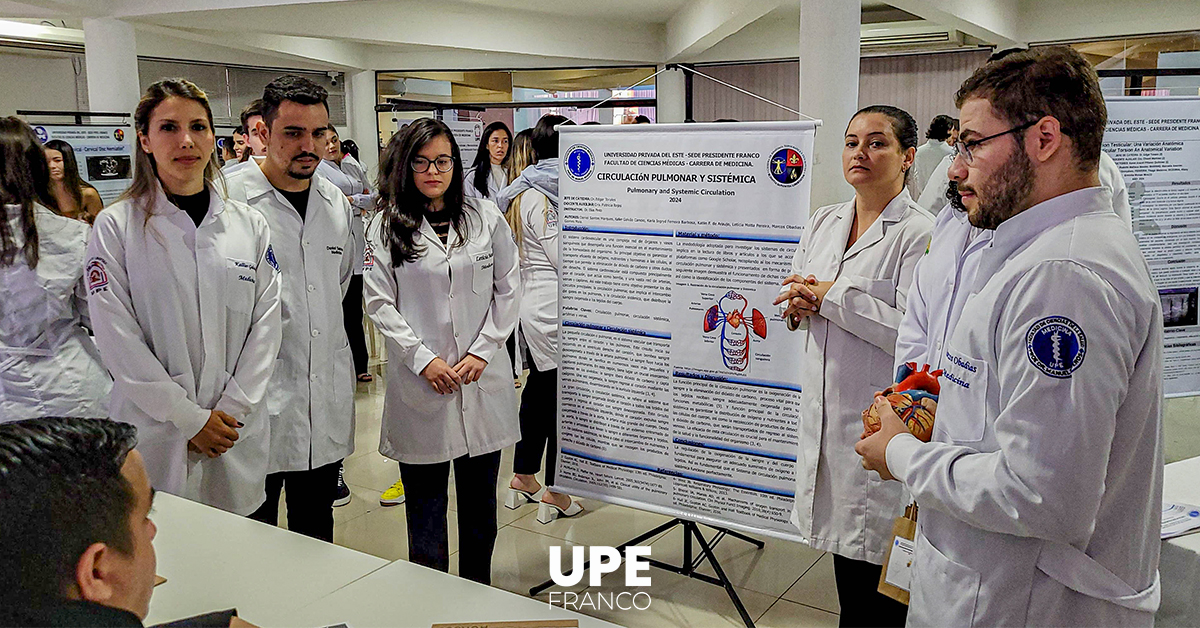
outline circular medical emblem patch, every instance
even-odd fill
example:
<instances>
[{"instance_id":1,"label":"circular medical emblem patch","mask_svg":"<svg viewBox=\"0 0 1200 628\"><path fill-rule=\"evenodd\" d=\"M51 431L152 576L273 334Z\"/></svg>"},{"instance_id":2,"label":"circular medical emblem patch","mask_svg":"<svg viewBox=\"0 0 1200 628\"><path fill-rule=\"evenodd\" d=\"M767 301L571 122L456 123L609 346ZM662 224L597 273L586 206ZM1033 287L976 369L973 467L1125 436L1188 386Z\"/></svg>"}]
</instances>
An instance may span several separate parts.
<instances>
[{"instance_id":1,"label":"circular medical emblem patch","mask_svg":"<svg viewBox=\"0 0 1200 628\"><path fill-rule=\"evenodd\" d=\"M594 170L594 158L592 153L589 148L581 144L577 144L571 146L567 151L564 162L569 177L576 181L582 181L587 179Z\"/></svg>"},{"instance_id":2,"label":"circular medical emblem patch","mask_svg":"<svg viewBox=\"0 0 1200 628\"><path fill-rule=\"evenodd\" d=\"M768 161L769 173L773 181L782 186L789 187L799 183L802 179L806 168L805 158L797 148L790 146L783 146L774 151Z\"/></svg>"},{"instance_id":3,"label":"circular medical emblem patch","mask_svg":"<svg viewBox=\"0 0 1200 628\"><path fill-rule=\"evenodd\" d=\"M1061 316L1054 316L1041 319L1031 326L1026 336L1027 354L1032 364L1044 373L1054 378L1068 378L1083 363L1086 352L1086 337L1081 327L1071 320Z\"/></svg>"}]
</instances>

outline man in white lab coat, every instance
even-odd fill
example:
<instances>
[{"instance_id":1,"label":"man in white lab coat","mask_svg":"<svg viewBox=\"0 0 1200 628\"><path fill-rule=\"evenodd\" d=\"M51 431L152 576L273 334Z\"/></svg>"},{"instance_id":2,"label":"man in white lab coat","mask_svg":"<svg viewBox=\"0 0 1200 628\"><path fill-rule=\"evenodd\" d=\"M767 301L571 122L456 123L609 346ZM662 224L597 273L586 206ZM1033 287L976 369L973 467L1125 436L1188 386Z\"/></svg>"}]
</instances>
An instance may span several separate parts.
<instances>
[{"instance_id":1,"label":"man in white lab coat","mask_svg":"<svg viewBox=\"0 0 1200 628\"><path fill-rule=\"evenodd\" d=\"M354 448L354 370L343 322L341 303L355 263L351 210L346 197L331 182L313 175L321 159L328 122L327 91L309 80L287 75L269 83L264 92L263 118L258 124L258 133L267 143L267 158L259 165L246 167L228 178L229 197L243 201L263 214L270 224L274 251L282 271L283 343L267 395L271 440L265 504L251 517L275 526L281 489L286 485L289 530L332 542L332 511L340 463Z\"/></svg>"},{"instance_id":2,"label":"man in white lab coat","mask_svg":"<svg viewBox=\"0 0 1200 628\"><path fill-rule=\"evenodd\" d=\"M973 226L995 230L991 243L980 255L975 280L943 348L941 396L931 444L912 438L884 400L875 400L884 421L881 430L855 446L868 468L903 482L921 506L911 580L910 625L1151 625L1159 597L1157 576L1162 476L1162 312L1145 261L1099 180L1100 143L1107 114L1094 71L1076 51L1056 47L1020 53L981 68L959 90L962 153L950 168Z\"/></svg>"},{"instance_id":3,"label":"man in white lab coat","mask_svg":"<svg viewBox=\"0 0 1200 628\"><path fill-rule=\"evenodd\" d=\"M241 129L245 131L244 138L245 145L242 151L250 151L250 155L239 157L238 161L227 164L220 170L225 177L229 177L246 167L253 162L261 162L266 153L266 146L264 140L259 134L257 125L262 120L264 102L260 99L256 99L247 105L240 114Z\"/></svg>"}]
</instances>

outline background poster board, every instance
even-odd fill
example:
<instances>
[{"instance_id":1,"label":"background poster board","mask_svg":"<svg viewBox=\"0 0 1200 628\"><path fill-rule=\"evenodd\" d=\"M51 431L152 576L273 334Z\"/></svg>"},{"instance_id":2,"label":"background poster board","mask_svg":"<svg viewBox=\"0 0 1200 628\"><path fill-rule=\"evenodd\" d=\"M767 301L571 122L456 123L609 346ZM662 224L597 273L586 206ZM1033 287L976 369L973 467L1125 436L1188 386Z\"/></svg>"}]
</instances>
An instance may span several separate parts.
<instances>
[{"instance_id":1,"label":"background poster board","mask_svg":"<svg viewBox=\"0 0 1200 628\"><path fill-rule=\"evenodd\" d=\"M50 124L35 125L33 127L37 136L43 143L55 139L67 142L74 150L81 178L96 188L105 206L113 202L132 182L133 165L132 154L132 142L135 135L131 126L127 124L100 125Z\"/></svg>"},{"instance_id":2,"label":"background poster board","mask_svg":"<svg viewBox=\"0 0 1200 628\"><path fill-rule=\"evenodd\" d=\"M464 170L469 169L476 155L484 126L482 121L464 121L446 120L445 122L450 129L459 148Z\"/></svg>"},{"instance_id":3,"label":"background poster board","mask_svg":"<svg viewBox=\"0 0 1200 628\"><path fill-rule=\"evenodd\" d=\"M788 520L793 505L800 396L799 379L803 334L790 332L772 302L778 294L809 215L810 171L816 123L811 122L747 123L560 127L560 226L560 340L559 449L555 488L561 491L718 526L798 541L802 538Z\"/></svg>"},{"instance_id":4,"label":"background poster board","mask_svg":"<svg viewBox=\"0 0 1200 628\"><path fill-rule=\"evenodd\" d=\"M1200 290L1200 97L1119 97L1107 99L1108 121L1102 147L1117 164L1128 188L1134 231L1160 296L1164 319L1164 388L1167 397L1200 395L1200 326L1197 315L1197 295Z\"/></svg>"}]
</instances>

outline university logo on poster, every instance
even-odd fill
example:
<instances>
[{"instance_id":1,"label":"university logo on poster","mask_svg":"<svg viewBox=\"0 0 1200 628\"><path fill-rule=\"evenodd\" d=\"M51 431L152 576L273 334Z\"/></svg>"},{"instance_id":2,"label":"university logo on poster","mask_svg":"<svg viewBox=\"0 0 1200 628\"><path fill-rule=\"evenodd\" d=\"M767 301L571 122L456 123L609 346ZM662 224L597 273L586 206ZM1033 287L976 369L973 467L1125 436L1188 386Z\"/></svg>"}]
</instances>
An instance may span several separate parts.
<instances>
[{"instance_id":1,"label":"university logo on poster","mask_svg":"<svg viewBox=\"0 0 1200 628\"><path fill-rule=\"evenodd\" d=\"M570 147L566 154L565 164L568 176L575 181L583 181L589 178L594 169L594 158L593 154L589 148L582 144L575 144Z\"/></svg>"},{"instance_id":2,"label":"university logo on poster","mask_svg":"<svg viewBox=\"0 0 1200 628\"><path fill-rule=\"evenodd\" d=\"M786 187L794 186L802 180L806 169L806 161L800 150L792 146L782 146L775 150L769 159L768 167L772 179L776 184Z\"/></svg>"}]
</instances>

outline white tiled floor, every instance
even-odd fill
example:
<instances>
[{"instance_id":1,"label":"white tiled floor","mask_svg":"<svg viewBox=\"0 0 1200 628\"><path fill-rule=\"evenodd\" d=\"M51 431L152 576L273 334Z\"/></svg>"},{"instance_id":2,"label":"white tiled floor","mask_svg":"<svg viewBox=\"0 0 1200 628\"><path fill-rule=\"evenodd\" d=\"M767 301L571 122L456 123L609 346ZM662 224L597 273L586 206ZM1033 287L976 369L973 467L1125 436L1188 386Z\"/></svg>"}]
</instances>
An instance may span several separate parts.
<instances>
[{"instance_id":1,"label":"white tiled floor","mask_svg":"<svg viewBox=\"0 0 1200 628\"><path fill-rule=\"evenodd\" d=\"M836 626L838 605L832 579L831 560L806 546L767 538L764 551L732 537L720 541L715 551L748 611L759 626ZM512 449L504 450L497 490L499 531L493 559L493 585L523 595L549 577L549 548L554 545L617 545L670 520L664 516L585 499L586 512L578 516L542 525L536 521L536 507L531 504L514 511L502 506L511 474ZM335 510L335 543L391 560L408 558L404 506L380 507L378 494L392 485L398 474L397 464L377 453L383 395L382 377L372 384L358 386L356 452L345 462L345 477L353 496L350 504ZM735 608L723 588L662 570L652 569L651 607L643 612L584 608L580 611L629 627L680 626L742 626ZM678 565L682 556L681 531L677 529L649 541L654 558ZM622 571L606 577L599 587L587 587L587 580L570 590L579 594L625 591ZM452 481L449 521L452 574L457 572L457 533ZM712 576L712 569L705 563L698 571ZM712 529L702 528L710 538ZM537 599L549 599L544 592Z\"/></svg>"},{"instance_id":2,"label":"white tiled floor","mask_svg":"<svg viewBox=\"0 0 1200 628\"><path fill-rule=\"evenodd\" d=\"M715 551L749 613L760 628L837 625L839 608L833 577L831 556L799 544L765 538L763 551L730 536L719 543ZM668 521L668 517L585 499L586 513L543 526L536 521L536 506L529 504L513 511L502 506L511 472L513 449L503 451L497 494L499 531L493 559L493 586L528 596L529 589L548 578L549 548L554 545L617 545ZM381 376L373 384L359 384L357 399L356 451L345 463L345 476L353 496L351 503L335 510L335 543L391 560L408 559L404 506L382 507L377 497L399 477L397 464L377 453L384 391ZM585 608L581 611L631 628L665 626L742 626L730 598L720 587L654 568L651 607L643 612ZM1167 400L1165 408L1167 462L1200 455L1200 430L1193 429L1200 414L1200 398ZM682 557L681 530L675 529L649 541L653 558L678 565ZM578 594L623 592L622 571L605 578L599 587L588 587L586 581L569 590ZM451 481L448 518L451 573L457 573L457 537L454 487ZM712 576L712 569L705 563L698 571ZM710 538L713 530L702 527ZM546 592L537 599L549 599Z\"/></svg>"}]
</instances>

